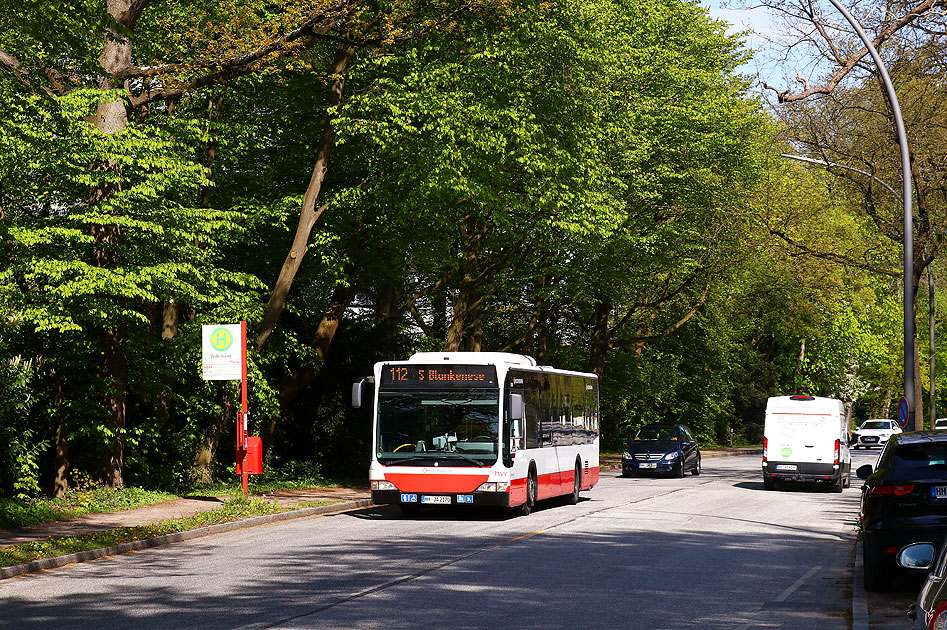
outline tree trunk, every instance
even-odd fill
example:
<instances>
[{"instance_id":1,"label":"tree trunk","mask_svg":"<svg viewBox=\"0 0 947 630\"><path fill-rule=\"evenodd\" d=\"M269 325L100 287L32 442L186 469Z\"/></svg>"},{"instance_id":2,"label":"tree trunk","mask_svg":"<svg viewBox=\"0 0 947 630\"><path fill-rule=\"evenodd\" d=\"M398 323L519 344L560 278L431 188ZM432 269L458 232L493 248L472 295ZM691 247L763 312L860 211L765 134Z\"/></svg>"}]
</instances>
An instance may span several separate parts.
<instances>
[{"instance_id":1,"label":"tree trunk","mask_svg":"<svg viewBox=\"0 0 947 630\"><path fill-rule=\"evenodd\" d=\"M57 370L53 369L51 373L53 392L52 404L56 419L56 442L54 454L54 470L53 491L54 497L62 497L68 488L69 451L68 444L68 431L65 414L65 394L60 376Z\"/></svg>"},{"instance_id":2,"label":"tree trunk","mask_svg":"<svg viewBox=\"0 0 947 630\"><path fill-rule=\"evenodd\" d=\"M327 206L323 205L316 211L315 204L320 192L327 168L329 153L334 141L334 132L331 115L327 114L310 182L303 199L299 220L293 242L284 262L257 330L256 351L259 352L274 329L285 307L288 293L307 250L311 231ZM344 81L344 75L356 49L341 43L337 49L331 74L336 77L332 85L328 106L333 107L341 103Z\"/></svg>"},{"instance_id":3,"label":"tree trunk","mask_svg":"<svg viewBox=\"0 0 947 630\"><path fill-rule=\"evenodd\" d=\"M212 465L216 455L216 451L228 422L236 418L236 405L233 393L230 388L226 388L221 399L222 404L220 413L213 417L211 424L206 428L201 448L195 458L196 479L197 483L212 483Z\"/></svg>"},{"instance_id":4,"label":"tree trunk","mask_svg":"<svg viewBox=\"0 0 947 630\"><path fill-rule=\"evenodd\" d=\"M439 288L434 290L431 296L431 300L433 313L432 322L432 330L436 338L446 342L448 330L447 325L447 319L448 297L446 288Z\"/></svg>"},{"instance_id":5,"label":"tree trunk","mask_svg":"<svg viewBox=\"0 0 947 630\"><path fill-rule=\"evenodd\" d=\"M123 436L126 422L127 360L124 349L125 333L123 325L116 323L100 328L95 335L103 354L105 394L110 428L112 434L107 460L103 472L103 481L113 487L123 487ZM98 79L99 88L104 91L123 87L122 82L113 79L114 74L128 67L132 60L132 43L124 33L114 28L107 28L103 49L98 60L104 72ZM124 101L101 101L97 106L93 121L96 128L103 134L111 135L124 129L128 120ZM115 225L96 225L91 228L93 240L92 264L103 267L111 266L115 261L109 259L107 245L121 240L121 230ZM106 7L109 14L119 24L131 30L147 2L140 0L107 0ZM90 206L108 198L121 187L117 184L97 186L90 191ZM117 171L119 166L106 162L95 167Z\"/></svg>"},{"instance_id":6,"label":"tree trunk","mask_svg":"<svg viewBox=\"0 0 947 630\"><path fill-rule=\"evenodd\" d=\"M467 351L474 352L479 352L482 350L483 338L483 309L482 304L478 304L478 306L474 307L466 319L468 332L467 339Z\"/></svg>"},{"instance_id":7,"label":"tree trunk","mask_svg":"<svg viewBox=\"0 0 947 630\"><path fill-rule=\"evenodd\" d=\"M325 363L331 344L340 325L345 311L357 293L357 287L353 285L349 286L337 285L333 291L327 311L320 322L311 344L319 357L321 366ZM316 379L317 371L313 365L307 364L297 369L292 376L281 383L279 396L280 406L291 403ZM269 419L261 424L260 433L265 454L271 446L275 435L276 427L276 419Z\"/></svg>"},{"instance_id":8,"label":"tree trunk","mask_svg":"<svg viewBox=\"0 0 947 630\"><path fill-rule=\"evenodd\" d=\"M589 371L597 375L600 379L603 377L609 343L609 320L613 307L612 299L607 296L602 296L595 302L593 329L590 341Z\"/></svg>"},{"instance_id":9,"label":"tree trunk","mask_svg":"<svg viewBox=\"0 0 947 630\"><path fill-rule=\"evenodd\" d=\"M123 439L126 423L127 361L123 345L125 334L121 325L100 330L98 343L105 353L103 362L105 370L104 379L109 423L112 434L107 461L103 475L103 481L111 487L124 487L123 477L124 445Z\"/></svg>"},{"instance_id":10,"label":"tree trunk","mask_svg":"<svg viewBox=\"0 0 947 630\"><path fill-rule=\"evenodd\" d=\"M799 353L797 365L794 371L793 386L793 395L798 394L798 379L802 369L805 360L806 342L806 338L803 338L800 344L800 353Z\"/></svg>"},{"instance_id":11,"label":"tree trunk","mask_svg":"<svg viewBox=\"0 0 947 630\"><path fill-rule=\"evenodd\" d=\"M448 352L458 352L462 346L467 328L467 319L471 311L472 305L476 298L473 294L475 289L470 275L464 274L461 285L453 304L453 317L447 335L446 343Z\"/></svg>"}]
</instances>

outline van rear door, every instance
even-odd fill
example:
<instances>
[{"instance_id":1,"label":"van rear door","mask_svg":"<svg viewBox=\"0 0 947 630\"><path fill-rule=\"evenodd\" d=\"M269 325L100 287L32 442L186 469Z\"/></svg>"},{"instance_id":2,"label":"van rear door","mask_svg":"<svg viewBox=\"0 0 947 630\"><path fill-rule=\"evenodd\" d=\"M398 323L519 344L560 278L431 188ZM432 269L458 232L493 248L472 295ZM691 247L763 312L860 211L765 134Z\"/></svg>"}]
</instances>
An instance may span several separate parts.
<instances>
[{"instance_id":1,"label":"van rear door","mask_svg":"<svg viewBox=\"0 0 947 630\"><path fill-rule=\"evenodd\" d=\"M814 463L833 463L835 442L838 437L838 418L829 413L820 413L817 409L807 413L789 412L785 411L772 413L772 430L767 434L768 441L769 457L771 461L778 461Z\"/></svg>"}]
</instances>

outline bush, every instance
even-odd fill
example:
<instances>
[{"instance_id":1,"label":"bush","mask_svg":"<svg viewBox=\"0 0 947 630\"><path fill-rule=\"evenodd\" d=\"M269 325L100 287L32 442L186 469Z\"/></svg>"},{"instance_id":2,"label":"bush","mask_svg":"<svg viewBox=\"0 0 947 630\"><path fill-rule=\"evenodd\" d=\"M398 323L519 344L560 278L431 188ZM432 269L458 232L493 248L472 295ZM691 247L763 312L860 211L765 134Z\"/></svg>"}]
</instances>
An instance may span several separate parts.
<instances>
[{"instance_id":1,"label":"bush","mask_svg":"<svg viewBox=\"0 0 947 630\"><path fill-rule=\"evenodd\" d=\"M40 491L39 476L39 460L48 443L38 433L30 413L34 402L30 394L30 386L35 374L34 364L17 356L0 362L0 496L24 499L37 495ZM3 357L4 347L0 339L0 357Z\"/></svg>"}]
</instances>

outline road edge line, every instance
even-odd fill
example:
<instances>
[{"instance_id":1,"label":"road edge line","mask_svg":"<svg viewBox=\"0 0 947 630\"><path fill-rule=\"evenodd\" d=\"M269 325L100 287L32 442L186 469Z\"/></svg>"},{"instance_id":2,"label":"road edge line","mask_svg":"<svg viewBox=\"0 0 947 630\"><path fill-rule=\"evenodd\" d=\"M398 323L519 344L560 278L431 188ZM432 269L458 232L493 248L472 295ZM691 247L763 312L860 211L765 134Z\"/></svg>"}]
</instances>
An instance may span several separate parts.
<instances>
[{"instance_id":1,"label":"road edge line","mask_svg":"<svg viewBox=\"0 0 947 630\"><path fill-rule=\"evenodd\" d=\"M351 501L282 512L211 525L181 532L132 541L109 547L89 550L48 558L37 559L26 563L0 568L0 579L4 579L58 568L71 564L86 562L100 558L139 551L217 534L284 521L362 508L372 505L372 499L357 499Z\"/></svg>"}]
</instances>

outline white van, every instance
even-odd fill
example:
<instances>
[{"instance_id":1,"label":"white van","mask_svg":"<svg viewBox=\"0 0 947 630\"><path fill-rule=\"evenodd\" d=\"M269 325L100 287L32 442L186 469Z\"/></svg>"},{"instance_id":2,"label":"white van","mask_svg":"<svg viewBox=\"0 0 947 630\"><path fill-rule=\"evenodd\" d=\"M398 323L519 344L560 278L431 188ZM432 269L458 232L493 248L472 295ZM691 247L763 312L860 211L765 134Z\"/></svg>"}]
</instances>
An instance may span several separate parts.
<instances>
[{"instance_id":1,"label":"white van","mask_svg":"<svg viewBox=\"0 0 947 630\"><path fill-rule=\"evenodd\" d=\"M778 481L791 481L828 483L836 493L850 486L851 458L850 454L848 429L844 407L840 400L828 398L796 395L769 398L765 412L764 441L762 468L765 489L772 490Z\"/></svg>"}]
</instances>

